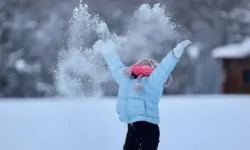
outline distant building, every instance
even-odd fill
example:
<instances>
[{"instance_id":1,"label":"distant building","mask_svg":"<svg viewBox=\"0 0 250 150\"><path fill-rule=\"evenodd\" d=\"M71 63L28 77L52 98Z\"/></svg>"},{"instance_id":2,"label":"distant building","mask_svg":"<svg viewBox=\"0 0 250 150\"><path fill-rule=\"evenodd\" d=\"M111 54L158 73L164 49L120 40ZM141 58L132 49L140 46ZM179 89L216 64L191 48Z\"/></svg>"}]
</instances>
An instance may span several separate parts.
<instances>
[{"instance_id":1,"label":"distant building","mask_svg":"<svg viewBox=\"0 0 250 150\"><path fill-rule=\"evenodd\" d=\"M222 61L225 74L225 78L223 86L223 93L228 94L234 93L239 94L246 94L246 93L250 94L250 39L246 39L240 44L235 44L226 46L219 48L214 49L212 52L213 57Z\"/></svg>"}]
</instances>

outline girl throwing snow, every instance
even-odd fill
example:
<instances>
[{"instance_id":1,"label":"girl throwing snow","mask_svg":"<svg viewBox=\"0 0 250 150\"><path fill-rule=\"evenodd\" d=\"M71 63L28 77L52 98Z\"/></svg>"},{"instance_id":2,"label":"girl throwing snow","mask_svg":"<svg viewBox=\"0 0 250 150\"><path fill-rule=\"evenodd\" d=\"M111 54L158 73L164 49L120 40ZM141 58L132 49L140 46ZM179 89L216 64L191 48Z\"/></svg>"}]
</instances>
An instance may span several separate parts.
<instances>
[{"instance_id":1,"label":"girl throwing snow","mask_svg":"<svg viewBox=\"0 0 250 150\"><path fill-rule=\"evenodd\" d=\"M94 48L101 52L102 55L105 59L111 72L112 76L116 82L119 86L118 93L118 102L117 100L116 110L119 116L120 121L124 122L128 124L128 129L124 146L122 150L157 150L159 142L160 133L158 123L159 125L159 109L158 105L163 92L164 85L169 83L168 82L171 78L171 73L174 69L176 65L179 61L182 55L184 50L191 42L188 39L180 43L171 51L166 55L159 65L158 65L153 61L149 59L145 59L140 61L134 65L130 67L125 67L121 60L115 51L116 47L115 43L111 40L104 42L100 40L95 44L97 46Z\"/></svg>"}]
</instances>

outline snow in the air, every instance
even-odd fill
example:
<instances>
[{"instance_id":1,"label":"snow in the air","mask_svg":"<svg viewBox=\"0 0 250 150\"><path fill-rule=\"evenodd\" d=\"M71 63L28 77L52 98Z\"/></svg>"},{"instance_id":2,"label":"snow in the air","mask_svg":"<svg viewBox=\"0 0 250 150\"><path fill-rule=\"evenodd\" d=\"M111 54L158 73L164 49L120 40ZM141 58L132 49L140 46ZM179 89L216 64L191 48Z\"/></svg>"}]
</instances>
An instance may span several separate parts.
<instances>
[{"instance_id":1,"label":"snow in the air","mask_svg":"<svg viewBox=\"0 0 250 150\"><path fill-rule=\"evenodd\" d=\"M94 42L96 39L101 40L105 37L114 40L117 46L117 51L125 62L136 62L142 58L152 58L152 54L156 54L158 50L162 51L164 41L168 40L172 40L179 36L176 30L176 24L170 21L170 17L166 15L166 9L158 3L151 7L147 4L143 4L133 13L132 20L128 23L126 31L123 35L118 35L110 31L106 23L100 19L98 14L93 13L86 4L80 3L80 5L74 9L72 18L69 23L68 37L67 42L67 50L61 52L59 56L58 67L55 75L56 77L56 84L58 92L62 95L67 96L84 96L83 88L88 88L78 79L86 75L92 78L90 81L93 85L96 92L92 95L101 94L100 84L107 81L110 76L104 61L101 59L100 54L96 48L96 43ZM169 51L171 48L167 46L164 46L164 51Z\"/></svg>"},{"instance_id":2,"label":"snow in the air","mask_svg":"<svg viewBox=\"0 0 250 150\"><path fill-rule=\"evenodd\" d=\"M196 45L191 45L187 50L188 53L187 53L192 60L195 60L199 58L200 52L199 47Z\"/></svg>"},{"instance_id":3,"label":"snow in the air","mask_svg":"<svg viewBox=\"0 0 250 150\"><path fill-rule=\"evenodd\" d=\"M120 122L115 108L116 102L115 98L86 99L84 98L67 98L61 99L32 99L22 100L16 99L0 100L0 116L1 120L0 129L0 150L122 150L125 136L127 130L126 125ZM238 96L230 95L228 96L170 96L162 98L160 104L160 115L161 119L160 126L161 132L159 150L250 150L250 98L248 95L244 96Z\"/></svg>"}]
</instances>

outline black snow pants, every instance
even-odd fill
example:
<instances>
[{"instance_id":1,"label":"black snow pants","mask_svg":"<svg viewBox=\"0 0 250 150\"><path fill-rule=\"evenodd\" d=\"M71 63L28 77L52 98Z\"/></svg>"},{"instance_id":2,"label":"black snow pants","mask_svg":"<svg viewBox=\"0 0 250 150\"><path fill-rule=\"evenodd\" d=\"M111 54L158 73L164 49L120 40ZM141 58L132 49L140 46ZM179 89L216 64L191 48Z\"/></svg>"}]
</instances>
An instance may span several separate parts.
<instances>
[{"instance_id":1,"label":"black snow pants","mask_svg":"<svg viewBox=\"0 0 250 150\"><path fill-rule=\"evenodd\" d=\"M125 142L123 149L124 150L157 150L158 147L160 134L159 127L158 125L149 123L150 122L146 122L142 121L144 122L136 122L132 124L128 124L128 129Z\"/></svg>"}]
</instances>

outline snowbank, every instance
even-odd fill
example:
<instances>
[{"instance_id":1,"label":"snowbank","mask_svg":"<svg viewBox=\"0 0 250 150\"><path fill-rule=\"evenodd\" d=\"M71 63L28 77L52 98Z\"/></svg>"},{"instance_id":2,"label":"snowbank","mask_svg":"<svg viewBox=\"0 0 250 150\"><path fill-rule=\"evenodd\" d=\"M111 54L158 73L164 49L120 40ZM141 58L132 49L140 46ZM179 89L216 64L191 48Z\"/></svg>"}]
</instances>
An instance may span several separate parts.
<instances>
[{"instance_id":1,"label":"snowbank","mask_svg":"<svg viewBox=\"0 0 250 150\"><path fill-rule=\"evenodd\" d=\"M61 99L57 100L53 99L38 99L36 100L28 100L24 101L20 100L7 100L9 101L0 100L0 150L122 150L126 129L126 125L119 122L117 116L115 109L115 99L88 100L80 99ZM231 96L187 96L169 97L163 98L160 104L161 110L161 138L159 150L250 150L250 96Z\"/></svg>"},{"instance_id":2,"label":"snowbank","mask_svg":"<svg viewBox=\"0 0 250 150\"><path fill-rule=\"evenodd\" d=\"M244 58L250 55L250 38L246 38L242 43L226 45L226 46L219 47L213 50L212 52L212 56L215 58Z\"/></svg>"}]
</instances>

